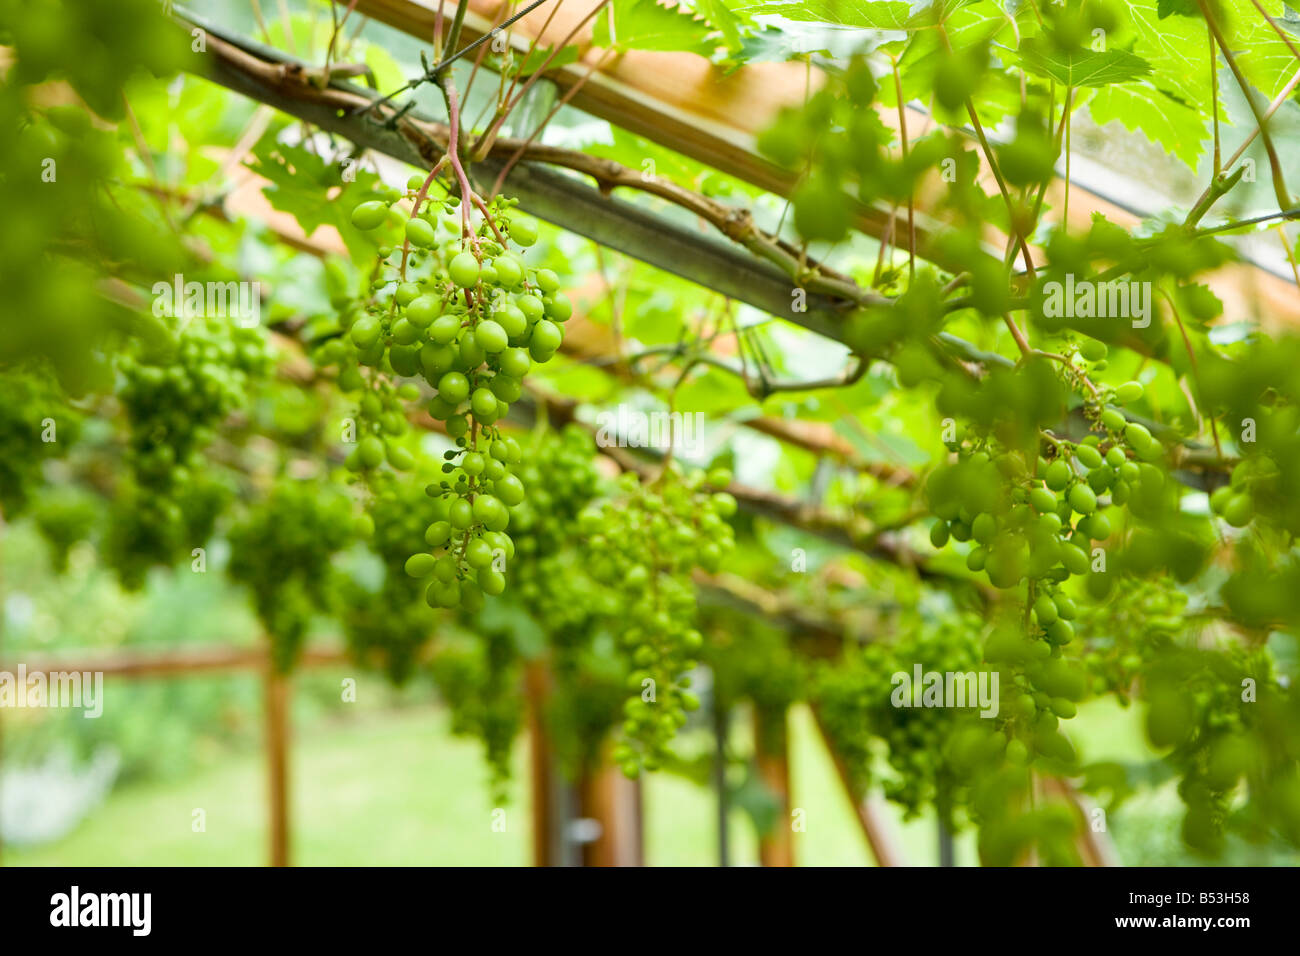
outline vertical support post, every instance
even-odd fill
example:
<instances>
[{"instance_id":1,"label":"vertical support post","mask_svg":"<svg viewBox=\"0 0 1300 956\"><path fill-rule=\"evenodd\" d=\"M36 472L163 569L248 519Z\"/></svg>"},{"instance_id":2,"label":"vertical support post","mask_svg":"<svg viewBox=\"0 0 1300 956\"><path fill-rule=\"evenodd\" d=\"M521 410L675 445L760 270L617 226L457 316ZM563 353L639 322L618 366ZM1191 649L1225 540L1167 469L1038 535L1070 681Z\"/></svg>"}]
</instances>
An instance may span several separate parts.
<instances>
[{"instance_id":1,"label":"vertical support post","mask_svg":"<svg viewBox=\"0 0 1300 956\"><path fill-rule=\"evenodd\" d=\"M274 867L287 867L289 862L288 779L288 705L290 694L290 684L287 676L278 672L268 658L264 673L266 740L269 789L269 813L270 865Z\"/></svg>"},{"instance_id":2,"label":"vertical support post","mask_svg":"<svg viewBox=\"0 0 1300 956\"><path fill-rule=\"evenodd\" d=\"M779 817L776 826L759 838L759 853L761 865L769 867L794 867L793 837L791 818L788 748L787 712L784 708L770 709L756 704L754 710L754 727L755 751L758 773L765 786L776 795L779 805Z\"/></svg>"},{"instance_id":3,"label":"vertical support post","mask_svg":"<svg viewBox=\"0 0 1300 956\"><path fill-rule=\"evenodd\" d=\"M623 775L620 769L607 759L608 741L597 766L585 768L578 785L580 809L582 818L593 823L591 837L582 843L581 858L583 866L634 866L640 863L640 819L637 810L637 784Z\"/></svg>"},{"instance_id":4,"label":"vertical support post","mask_svg":"<svg viewBox=\"0 0 1300 956\"><path fill-rule=\"evenodd\" d=\"M535 660L528 662L525 668L525 687L530 745L530 781L533 865L537 867L559 866L564 864L558 851L558 832L561 826L556 789L551 742L545 719L546 704L550 691L550 675L544 662Z\"/></svg>"},{"instance_id":5,"label":"vertical support post","mask_svg":"<svg viewBox=\"0 0 1300 956\"><path fill-rule=\"evenodd\" d=\"M730 853L728 828L729 806L729 797L726 778L726 749L729 725L728 712L719 705L715 694L712 700L713 727L715 742L715 752L713 770L713 784L716 796L718 866L723 867L730 867Z\"/></svg>"}]
</instances>

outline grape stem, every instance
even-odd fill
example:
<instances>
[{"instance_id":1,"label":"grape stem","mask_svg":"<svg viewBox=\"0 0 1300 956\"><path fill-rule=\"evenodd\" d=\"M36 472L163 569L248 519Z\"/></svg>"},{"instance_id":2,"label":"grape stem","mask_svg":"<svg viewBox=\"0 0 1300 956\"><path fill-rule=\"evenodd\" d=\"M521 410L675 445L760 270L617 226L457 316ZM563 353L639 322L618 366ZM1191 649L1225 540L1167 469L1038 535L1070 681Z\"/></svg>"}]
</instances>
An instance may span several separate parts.
<instances>
[{"instance_id":1,"label":"grape stem","mask_svg":"<svg viewBox=\"0 0 1300 956\"><path fill-rule=\"evenodd\" d=\"M418 215L421 206L427 197L429 187L442 170L449 159L446 155L433 166L417 194L414 200L410 219L414 219ZM410 241L408 237L404 239L401 267L401 279L405 281L407 264L410 248Z\"/></svg>"}]
</instances>

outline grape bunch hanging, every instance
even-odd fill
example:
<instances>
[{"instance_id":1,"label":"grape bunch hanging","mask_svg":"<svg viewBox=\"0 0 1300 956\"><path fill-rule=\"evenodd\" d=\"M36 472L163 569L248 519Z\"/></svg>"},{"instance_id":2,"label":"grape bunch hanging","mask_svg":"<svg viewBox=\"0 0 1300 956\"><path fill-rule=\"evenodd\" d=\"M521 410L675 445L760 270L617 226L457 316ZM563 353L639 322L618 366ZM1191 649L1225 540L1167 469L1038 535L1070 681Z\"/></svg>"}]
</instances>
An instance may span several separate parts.
<instances>
[{"instance_id":1,"label":"grape bunch hanging","mask_svg":"<svg viewBox=\"0 0 1300 956\"><path fill-rule=\"evenodd\" d=\"M405 569L414 578L431 578L425 596L430 607L478 609L486 596L502 594L515 546L506 531L513 511L525 500L525 487L515 472L523 460L519 442L502 434L498 425L522 394L522 381L535 365L551 360L563 341L562 325L573 313L553 270L528 266L520 253L537 242L537 223L513 210L513 201L499 197L487 203L472 193L431 201L426 194L435 176L412 176L405 192L393 190L358 205L350 216L355 227L379 236L380 245L367 296L343 312L344 336L336 337L316 353L320 365L337 365L340 388L358 396L356 443L345 463L353 472L369 477L386 462L396 470L410 470L416 463L401 439L407 430L407 404L419 400L457 446L444 455L439 478L425 489L437 506L424 537L429 550L411 554ZM413 205L409 214L395 203L409 199ZM472 205L482 214L475 229ZM432 392L419 388L420 378Z\"/></svg>"}]
</instances>

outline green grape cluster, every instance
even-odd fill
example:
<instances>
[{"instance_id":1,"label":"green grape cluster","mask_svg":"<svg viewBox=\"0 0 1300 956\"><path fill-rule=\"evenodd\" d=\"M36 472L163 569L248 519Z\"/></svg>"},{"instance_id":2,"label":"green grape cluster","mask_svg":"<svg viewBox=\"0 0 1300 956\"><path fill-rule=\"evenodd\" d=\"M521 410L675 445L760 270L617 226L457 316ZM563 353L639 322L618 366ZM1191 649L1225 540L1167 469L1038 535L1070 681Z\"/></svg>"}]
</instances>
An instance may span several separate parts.
<instances>
[{"instance_id":1,"label":"green grape cluster","mask_svg":"<svg viewBox=\"0 0 1300 956\"><path fill-rule=\"evenodd\" d=\"M566 653L585 645L599 625L595 585L586 572L575 538L579 515L600 492L600 477L594 462L595 452L591 435L576 425L570 425L558 435L548 434L530 443L518 474L530 492L512 517L511 535L520 558L513 568L514 592L560 653L557 668L567 666Z\"/></svg>"},{"instance_id":2,"label":"green grape cluster","mask_svg":"<svg viewBox=\"0 0 1300 956\"><path fill-rule=\"evenodd\" d=\"M694 625L696 603L692 573L697 567L715 572L734 545L734 533L727 521L736 511L736 500L724 490L732 478L724 468L682 476L669 468L653 484L643 485L634 474L625 474L619 481L621 497L590 505L579 517L579 529L586 539L589 574L602 587L598 595L636 669L627 678L633 694L625 703L624 741L613 756L626 773L634 776L641 766L655 770L667 754L667 745L699 701L689 690L687 672L694 668L704 639Z\"/></svg>"},{"instance_id":3,"label":"green grape cluster","mask_svg":"<svg viewBox=\"0 0 1300 956\"><path fill-rule=\"evenodd\" d=\"M1113 537L1124 507L1141 516L1154 515L1163 501L1167 475L1152 462L1163 454L1162 447L1144 426L1127 420L1115 407L1100 405L1092 409L1098 431L1076 443L1044 435L1039 453L1031 463L1022 452L1002 448L996 439L969 432L946 443L958 459L933 471L925 490L935 520L930 529L931 544L940 549L951 541L970 544L964 560L969 571L984 572L994 588L1009 589L1029 579L1036 593L1030 610L1045 639L1054 646L1068 644L1073 636L1074 602L1058 593L1061 584L1073 577L1083 578L1090 594L1099 599L1107 594L1113 578L1092 565L1093 544ZM1114 391L1117 402L1133 401L1141 395L1141 385L1131 382Z\"/></svg>"},{"instance_id":4,"label":"green grape cluster","mask_svg":"<svg viewBox=\"0 0 1300 956\"><path fill-rule=\"evenodd\" d=\"M433 634L423 596L424 588L405 573L404 566L410 552L418 546L436 511L435 505L418 485L389 479L376 491L367 515L373 527L369 536L369 547L383 563L383 577L378 589L367 587L352 579L341 584L342 623L349 646L357 659L379 656L393 682L403 683L412 676L420 653Z\"/></svg>"},{"instance_id":5,"label":"green grape cluster","mask_svg":"<svg viewBox=\"0 0 1300 956\"><path fill-rule=\"evenodd\" d=\"M1229 481L1212 492L1208 498L1211 510L1233 528L1243 528L1250 524L1258 511L1268 514L1284 513L1294 506L1290 489L1285 489L1281 479L1283 475L1277 464L1267 455L1255 455L1242 459L1232 470Z\"/></svg>"},{"instance_id":6,"label":"green grape cluster","mask_svg":"<svg viewBox=\"0 0 1300 956\"><path fill-rule=\"evenodd\" d=\"M229 533L231 549L229 575L250 588L255 610L271 641L272 660L279 670L288 671L296 661L313 614L329 612L334 606L336 577L332 567L332 556L354 542L360 530L348 496L325 482L282 479Z\"/></svg>"},{"instance_id":7,"label":"green grape cluster","mask_svg":"<svg viewBox=\"0 0 1300 956\"><path fill-rule=\"evenodd\" d=\"M427 550L410 555L405 569L415 578L432 578L425 595L431 607L477 609L485 596L499 595L505 588L505 563L514 556L514 544L505 531L525 495L525 485L511 469L523 460L518 442L502 435L498 424L522 393L522 381L535 364L551 360L563 340L562 324L572 316L572 307L553 270L528 267L511 244L523 249L537 242L536 223L513 212L511 200L494 199L476 232L468 231L469 220L456 197L419 204L426 180L413 175L405 193L395 190L357 205L352 214L353 226L380 236L379 258L366 300L343 311L343 335L318 349L318 362L339 365L339 383L346 391L361 391L363 434L347 462L354 470L372 471L386 460L397 469L411 467L410 455L393 441L405 428L398 407L418 394L413 382L394 387L391 377L422 378L435 392L426 409L458 446L445 454L440 481L427 490L440 503L437 518L427 527ZM397 200L414 197L419 212L409 217L393 205ZM439 238L440 227L452 237Z\"/></svg>"},{"instance_id":8,"label":"green grape cluster","mask_svg":"<svg viewBox=\"0 0 1300 956\"><path fill-rule=\"evenodd\" d=\"M73 486L54 485L48 487L37 496L32 507L32 517L37 528L49 546L51 566L55 573L62 574L67 571L69 552L73 546L90 537L97 524L102 505L90 494Z\"/></svg>"},{"instance_id":9,"label":"green grape cluster","mask_svg":"<svg viewBox=\"0 0 1300 956\"><path fill-rule=\"evenodd\" d=\"M138 485L152 493L166 495L185 483L192 468L201 467L198 454L209 445L229 413L247 404L253 383L268 376L272 366L272 357L262 329L246 328L223 319L195 318L181 329L171 349L137 348L124 354L117 365L122 378L117 394L130 422L129 462Z\"/></svg>"},{"instance_id":10,"label":"green grape cluster","mask_svg":"<svg viewBox=\"0 0 1300 956\"><path fill-rule=\"evenodd\" d=\"M60 390L46 374L34 368L0 370L0 515L12 521L26 511L34 495L42 484L45 463L63 454L77 436L81 418L67 403Z\"/></svg>"},{"instance_id":11,"label":"green grape cluster","mask_svg":"<svg viewBox=\"0 0 1300 956\"><path fill-rule=\"evenodd\" d=\"M1218 854L1223 848L1225 831L1231 822L1255 837L1274 828L1293 843L1300 844L1300 788L1295 768L1294 721L1300 712L1300 698L1276 679L1269 656L1258 649L1231 645L1216 649L1172 648L1152 663L1141 685L1146 705L1145 724L1149 740L1180 773L1178 791L1188 809L1181 829L1187 844L1207 854ZM1241 782L1246 782L1246 801L1236 800ZM1243 692L1247 677L1253 686L1250 693Z\"/></svg>"},{"instance_id":12,"label":"green grape cluster","mask_svg":"<svg viewBox=\"0 0 1300 956\"><path fill-rule=\"evenodd\" d=\"M880 782L887 797L904 807L909 818L936 804L949 824L954 823L954 810L961 804L962 790L986 763L1001 762L1008 743L991 719L979 719L975 709L919 706L923 687L913 686L913 706L895 706L898 687L892 676L901 672L911 678L918 663L924 672L974 673L980 671L979 621L973 618L943 619L934 628L909 628L893 642L872 642L833 666L824 666L815 674L812 693L822 721L844 759L855 790L864 794L874 779L872 738L884 741L892 774Z\"/></svg>"},{"instance_id":13,"label":"green grape cluster","mask_svg":"<svg viewBox=\"0 0 1300 956\"><path fill-rule=\"evenodd\" d=\"M212 475L201 457L231 413L248 405L255 386L268 378L274 362L264 331L205 316L191 320L173 337L160 333L135 339L117 361L120 378L117 394L130 426L127 454L130 477L122 485L111 513L106 543L106 558L127 588L139 588L152 564L172 565L206 542L231 492Z\"/></svg>"},{"instance_id":14,"label":"green grape cluster","mask_svg":"<svg viewBox=\"0 0 1300 956\"><path fill-rule=\"evenodd\" d=\"M126 590L139 590L145 583L149 570L158 565L169 566L191 558L195 549L211 538L219 518L233 497L233 490L225 479L204 469L194 469L180 482L176 482L165 496L147 491L128 481L116 497L108 515L101 555Z\"/></svg>"}]
</instances>

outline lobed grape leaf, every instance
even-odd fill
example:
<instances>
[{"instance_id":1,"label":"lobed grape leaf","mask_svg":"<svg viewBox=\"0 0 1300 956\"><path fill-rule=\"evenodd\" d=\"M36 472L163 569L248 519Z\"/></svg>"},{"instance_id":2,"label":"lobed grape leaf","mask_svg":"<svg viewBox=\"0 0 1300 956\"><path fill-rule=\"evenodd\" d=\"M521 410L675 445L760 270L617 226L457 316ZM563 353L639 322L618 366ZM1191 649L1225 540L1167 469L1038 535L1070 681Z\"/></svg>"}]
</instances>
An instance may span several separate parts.
<instances>
[{"instance_id":1,"label":"lobed grape leaf","mask_svg":"<svg viewBox=\"0 0 1300 956\"><path fill-rule=\"evenodd\" d=\"M713 31L712 25L683 7L664 7L656 0L613 0L609 7L596 16L593 26L593 41L596 46L658 51L692 52L703 55L711 54L717 44L707 39Z\"/></svg>"},{"instance_id":2,"label":"lobed grape leaf","mask_svg":"<svg viewBox=\"0 0 1300 956\"><path fill-rule=\"evenodd\" d=\"M1098 87L1134 80L1151 72L1151 66L1139 56L1124 50L1111 49L1103 51L1075 50L1065 53L1031 39L1023 44L1020 51L1020 63L1030 72L1070 87Z\"/></svg>"}]
</instances>

